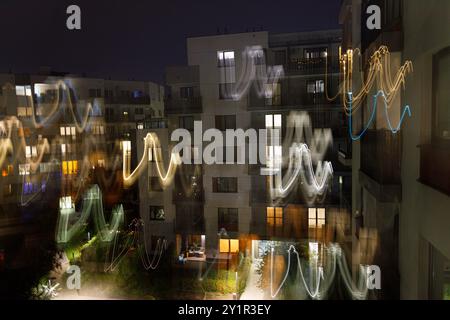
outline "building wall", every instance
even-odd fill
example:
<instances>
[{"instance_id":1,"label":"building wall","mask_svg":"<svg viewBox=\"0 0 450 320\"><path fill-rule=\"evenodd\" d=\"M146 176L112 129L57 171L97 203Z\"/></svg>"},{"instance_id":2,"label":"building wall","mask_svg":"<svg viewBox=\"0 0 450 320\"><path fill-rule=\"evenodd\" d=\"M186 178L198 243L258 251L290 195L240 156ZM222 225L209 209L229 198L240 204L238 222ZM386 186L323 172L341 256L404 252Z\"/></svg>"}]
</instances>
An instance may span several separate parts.
<instances>
[{"instance_id":1,"label":"building wall","mask_svg":"<svg viewBox=\"0 0 450 320\"><path fill-rule=\"evenodd\" d=\"M437 0L425 1L413 1L404 1L404 21L405 43L404 58L412 60L414 64L414 73L408 79L405 92L403 96L403 102L411 105L412 111L412 117L405 122L403 128L403 147L402 178L403 184L401 213L400 218L400 257L401 285L401 297L407 299L415 299L428 298L428 281L429 273L427 269L429 259L427 247L429 243L443 254L446 258L450 258L450 216L449 212L450 204L449 196L419 182L420 170L420 152L419 145L430 141L432 94L432 56L441 49L450 46L450 33L442 29L446 22L450 20L450 2Z\"/></svg>"},{"instance_id":2,"label":"building wall","mask_svg":"<svg viewBox=\"0 0 450 320\"><path fill-rule=\"evenodd\" d=\"M200 93L202 97L203 111L201 118L203 122L203 130L215 127L215 115L236 115L236 127L245 130L250 127L250 116L246 109L247 105L246 96L239 101L219 100L219 71L217 59L217 51L230 50L234 51L236 68L236 81L242 69L242 53L247 46L259 45L264 48L268 48L268 32L255 32L229 35L195 38L189 38L187 42L188 64L192 66L197 64L200 68ZM204 211L206 231L206 246L212 254L218 247L218 208L238 208L239 220L239 230L241 235L248 233L251 216L251 210L249 201L250 185L250 177L247 172L247 165L213 165L204 167L203 183L205 191L205 198ZM214 177L236 177L238 181L238 194L227 194L213 193L212 186Z\"/></svg>"}]
</instances>

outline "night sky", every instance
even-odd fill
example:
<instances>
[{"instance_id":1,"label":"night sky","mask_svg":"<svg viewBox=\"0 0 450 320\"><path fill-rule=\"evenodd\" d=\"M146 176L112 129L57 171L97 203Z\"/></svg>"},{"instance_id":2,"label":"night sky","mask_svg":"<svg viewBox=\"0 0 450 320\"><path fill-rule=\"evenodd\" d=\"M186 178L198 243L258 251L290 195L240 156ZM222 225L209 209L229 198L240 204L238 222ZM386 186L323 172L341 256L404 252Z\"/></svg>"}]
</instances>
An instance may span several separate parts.
<instances>
[{"instance_id":1,"label":"night sky","mask_svg":"<svg viewBox=\"0 0 450 320\"><path fill-rule=\"evenodd\" d=\"M338 28L338 14L341 0L270 0L167 0L163 1L151 0L11 0L0 0L0 29L1 33L0 58L0 73L8 72L27 73L37 72L40 66L50 66L53 70L116 79L152 80L162 83L164 78L164 68L169 65L181 65L186 63L186 36L215 35L219 27L222 31L226 26L229 33L249 31L262 29L274 33L303 31L334 28ZM66 29L66 9L71 3L81 6L82 18L82 31L70 31Z\"/></svg>"}]
</instances>

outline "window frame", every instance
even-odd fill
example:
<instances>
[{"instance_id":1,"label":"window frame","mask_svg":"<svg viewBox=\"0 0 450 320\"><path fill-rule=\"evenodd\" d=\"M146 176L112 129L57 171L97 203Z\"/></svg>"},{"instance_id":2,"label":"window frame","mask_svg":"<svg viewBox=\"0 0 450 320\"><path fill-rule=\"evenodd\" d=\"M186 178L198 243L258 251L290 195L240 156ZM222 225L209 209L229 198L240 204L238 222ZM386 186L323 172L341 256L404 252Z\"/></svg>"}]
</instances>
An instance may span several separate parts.
<instances>
[{"instance_id":1,"label":"window frame","mask_svg":"<svg viewBox=\"0 0 450 320\"><path fill-rule=\"evenodd\" d=\"M223 228L228 232L239 232L239 209L237 208L227 208L222 207L218 208L218 231L219 231ZM227 219L224 217L229 217L232 216L234 217L231 219Z\"/></svg>"},{"instance_id":2,"label":"window frame","mask_svg":"<svg viewBox=\"0 0 450 320\"><path fill-rule=\"evenodd\" d=\"M213 188L213 193L217 193L232 194L238 193L238 178L236 177L214 177L212 178ZM219 189L219 179L225 179L229 181L234 181L236 182L232 184L236 187L234 188L228 188L230 187L230 183L228 181L226 191L220 191L223 189Z\"/></svg>"},{"instance_id":3,"label":"window frame","mask_svg":"<svg viewBox=\"0 0 450 320\"><path fill-rule=\"evenodd\" d=\"M165 221L166 217L166 213L164 209L164 206L160 206L150 205L149 208L149 217L150 221ZM163 218L157 218L156 216L156 212L157 214L158 210L162 210L163 212Z\"/></svg>"}]
</instances>

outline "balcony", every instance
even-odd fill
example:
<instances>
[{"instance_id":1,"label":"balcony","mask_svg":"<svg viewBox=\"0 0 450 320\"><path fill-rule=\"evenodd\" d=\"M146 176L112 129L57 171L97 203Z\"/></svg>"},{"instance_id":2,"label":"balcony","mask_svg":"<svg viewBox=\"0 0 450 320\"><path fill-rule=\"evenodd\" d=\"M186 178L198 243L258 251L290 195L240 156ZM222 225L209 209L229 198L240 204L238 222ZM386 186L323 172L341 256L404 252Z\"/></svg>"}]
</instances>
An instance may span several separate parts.
<instances>
[{"instance_id":1,"label":"balcony","mask_svg":"<svg viewBox=\"0 0 450 320\"><path fill-rule=\"evenodd\" d=\"M193 191L190 193L180 190L174 190L173 193L173 203L188 202L198 202L203 203L204 201L204 191L202 190L197 191Z\"/></svg>"},{"instance_id":2,"label":"balcony","mask_svg":"<svg viewBox=\"0 0 450 320\"><path fill-rule=\"evenodd\" d=\"M401 185L401 134L393 134L388 130L368 130L361 140L361 171L378 183L382 185Z\"/></svg>"},{"instance_id":3,"label":"balcony","mask_svg":"<svg viewBox=\"0 0 450 320\"><path fill-rule=\"evenodd\" d=\"M104 98L105 104L121 104L142 105L148 105L151 103L150 98L149 96L136 97L128 96L121 96L117 97L115 96L111 97L109 96Z\"/></svg>"},{"instance_id":4,"label":"balcony","mask_svg":"<svg viewBox=\"0 0 450 320\"><path fill-rule=\"evenodd\" d=\"M295 59L290 61L287 66L287 70L286 70L289 75L308 75L321 74L325 74L326 68L326 58L311 58L309 59L303 58L299 59ZM338 63L333 61L334 62L329 62L328 69L328 73L335 73L339 72L339 68ZM331 68L332 64L335 67Z\"/></svg>"},{"instance_id":5,"label":"balcony","mask_svg":"<svg viewBox=\"0 0 450 320\"><path fill-rule=\"evenodd\" d=\"M334 104L329 102L325 99L324 94L310 94L306 93L302 94L293 92L291 95L288 90L282 91L282 95L277 98L267 99L263 97L259 97L256 93L252 92L248 95L248 111L265 110L281 110L285 109L288 111L294 108L299 110L303 107L306 111L310 107L321 105L330 105Z\"/></svg>"},{"instance_id":6,"label":"balcony","mask_svg":"<svg viewBox=\"0 0 450 320\"><path fill-rule=\"evenodd\" d=\"M450 196L450 148L443 146L436 146L429 144L420 146L420 176L419 180L420 182L433 188Z\"/></svg>"},{"instance_id":7,"label":"balcony","mask_svg":"<svg viewBox=\"0 0 450 320\"><path fill-rule=\"evenodd\" d=\"M165 113L169 115L172 114L185 114L202 113L202 97L180 98L175 98L169 97L171 98L166 98L165 103Z\"/></svg>"}]
</instances>

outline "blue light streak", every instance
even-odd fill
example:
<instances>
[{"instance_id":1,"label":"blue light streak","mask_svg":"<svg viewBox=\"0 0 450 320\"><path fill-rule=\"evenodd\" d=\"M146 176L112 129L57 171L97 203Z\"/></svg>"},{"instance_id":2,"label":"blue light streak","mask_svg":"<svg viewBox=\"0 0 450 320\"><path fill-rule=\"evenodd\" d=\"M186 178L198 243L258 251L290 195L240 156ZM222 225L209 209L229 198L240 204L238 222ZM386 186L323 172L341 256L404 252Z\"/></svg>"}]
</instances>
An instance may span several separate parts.
<instances>
[{"instance_id":1,"label":"blue light streak","mask_svg":"<svg viewBox=\"0 0 450 320\"><path fill-rule=\"evenodd\" d=\"M385 116L390 130L393 134L397 134L399 132L405 116L406 114L411 118L411 113L410 106L406 105L403 111L399 122L396 128L393 128L389 117L388 112L387 100L384 92L381 89L377 94L373 96L373 106L371 114L368 122L365 128L357 136L353 135L352 118L352 107L353 99L352 92L348 92L350 113L349 118L349 133L352 140L355 141L359 141L369 128L374 120L376 114L378 97L382 96L383 100L385 109Z\"/></svg>"}]
</instances>

